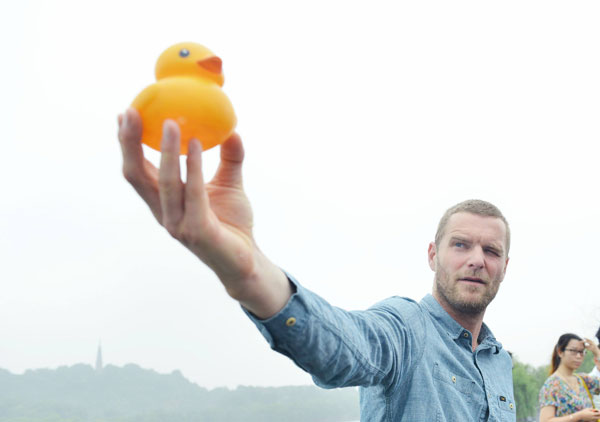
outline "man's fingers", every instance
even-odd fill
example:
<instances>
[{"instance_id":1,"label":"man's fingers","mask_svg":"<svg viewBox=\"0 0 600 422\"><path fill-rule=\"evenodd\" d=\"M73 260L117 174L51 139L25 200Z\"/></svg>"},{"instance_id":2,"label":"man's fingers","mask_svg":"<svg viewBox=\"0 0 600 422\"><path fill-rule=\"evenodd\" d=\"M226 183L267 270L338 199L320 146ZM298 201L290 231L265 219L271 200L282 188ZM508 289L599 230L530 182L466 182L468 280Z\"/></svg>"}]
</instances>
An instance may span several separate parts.
<instances>
[{"instance_id":1,"label":"man's fingers","mask_svg":"<svg viewBox=\"0 0 600 422\"><path fill-rule=\"evenodd\" d=\"M119 128L118 136L120 143L123 159L123 174L126 179L148 205L157 220L161 221L161 214L160 202L158 196L157 177L157 170L151 163L144 158L141 142L142 132L142 122L138 113L135 109L129 108L118 118Z\"/></svg>"},{"instance_id":2,"label":"man's fingers","mask_svg":"<svg viewBox=\"0 0 600 422\"><path fill-rule=\"evenodd\" d=\"M187 176L185 188L185 210L187 215L194 219L200 219L205 218L208 211L208 199L204 184L202 169L202 146L198 140L192 139L188 145L187 168Z\"/></svg>"},{"instance_id":3,"label":"man's fingers","mask_svg":"<svg viewBox=\"0 0 600 422\"><path fill-rule=\"evenodd\" d=\"M184 207L183 198L184 188L180 174L180 133L178 125L173 120L166 120L163 125L163 135L161 143L161 160L158 179L159 193L163 219L162 223L169 233L176 236L179 224L184 214Z\"/></svg>"},{"instance_id":4,"label":"man's fingers","mask_svg":"<svg viewBox=\"0 0 600 422\"><path fill-rule=\"evenodd\" d=\"M141 144L142 130L141 118L135 109L128 108L123 115L119 116L119 139L123 156L123 171L126 179L138 177L143 173L143 152Z\"/></svg>"},{"instance_id":5,"label":"man's fingers","mask_svg":"<svg viewBox=\"0 0 600 422\"><path fill-rule=\"evenodd\" d=\"M244 149L241 139L237 133L233 133L221 146L220 153L221 161L218 169L212 182L218 185L238 188L242 188L242 165L244 157Z\"/></svg>"}]
</instances>

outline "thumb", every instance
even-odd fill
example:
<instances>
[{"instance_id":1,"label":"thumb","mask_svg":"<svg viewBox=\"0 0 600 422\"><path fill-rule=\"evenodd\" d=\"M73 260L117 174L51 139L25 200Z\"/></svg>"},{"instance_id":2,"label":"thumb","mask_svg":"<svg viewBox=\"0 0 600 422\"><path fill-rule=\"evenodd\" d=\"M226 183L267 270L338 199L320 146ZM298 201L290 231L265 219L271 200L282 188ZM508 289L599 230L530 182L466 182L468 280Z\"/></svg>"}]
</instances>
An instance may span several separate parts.
<instances>
[{"instance_id":1,"label":"thumb","mask_svg":"<svg viewBox=\"0 0 600 422\"><path fill-rule=\"evenodd\" d=\"M221 161L216 173L212 181L216 185L238 188L242 188L242 165L244 157L244 150L240 136L236 133L234 133L221 145L220 154Z\"/></svg>"}]
</instances>

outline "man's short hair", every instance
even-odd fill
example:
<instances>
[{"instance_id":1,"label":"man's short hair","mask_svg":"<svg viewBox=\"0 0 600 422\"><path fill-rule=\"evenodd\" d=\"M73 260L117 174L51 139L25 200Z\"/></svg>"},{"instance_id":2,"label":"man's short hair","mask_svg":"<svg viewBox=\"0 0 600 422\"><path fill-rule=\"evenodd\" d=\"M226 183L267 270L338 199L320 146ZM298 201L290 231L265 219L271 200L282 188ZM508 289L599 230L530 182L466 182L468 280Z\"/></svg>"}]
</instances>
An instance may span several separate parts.
<instances>
[{"instance_id":1,"label":"man's short hair","mask_svg":"<svg viewBox=\"0 0 600 422\"><path fill-rule=\"evenodd\" d=\"M510 247L510 230L508 222L499 209L494 205L486 201L474 199L470 199L457 204L447 210L440 220L435 237L435 243L438 248L441 240L444 235L444 231L449 220L452 215L460 212L464 212L487 217L493 217L501 219L504 223L506 228L506 253L507 257Z\"/></svg>"}]
</instances>

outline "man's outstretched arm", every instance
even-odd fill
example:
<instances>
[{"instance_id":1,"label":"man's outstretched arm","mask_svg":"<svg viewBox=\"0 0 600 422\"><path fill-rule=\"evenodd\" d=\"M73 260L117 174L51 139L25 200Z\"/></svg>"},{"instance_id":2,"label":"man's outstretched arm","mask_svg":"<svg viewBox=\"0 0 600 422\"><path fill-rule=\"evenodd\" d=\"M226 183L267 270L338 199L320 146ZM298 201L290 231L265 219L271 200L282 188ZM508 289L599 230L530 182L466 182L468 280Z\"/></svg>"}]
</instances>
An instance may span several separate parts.
<instances>
[{"instance_id":1,"label":"man's outstretched arm","mask_svg":"<svg viewBox=\"0 0 600 422\"><path fill-rule=\"evenodd\" d=\"M209 183L204 182L202 171L202 151L200 142L194 139L190 142L187 160L187 181L181 181L179 156L180 144L180 133L176 122L168 120L163 125L162 152L159 170L144 157L141 143L142 123L137 110L129 109L119 117L119 138L123 155L123 174L150 208L157 221L170 233L216 273L229 295L259 318L264 319L271 317L285 306L292 294L292 288L285 274L260 251L253 238L252 229L253 222L251 207L243 189L242 178L242 166L244 151L240 137L236 133L221 145L221 162L213 179Z\"/></svg>"},{"instance_id":2,"label":"man's outstretched arm","mask_svg":"<svg viewBox=\"0 0 600 422\"><path fill-rule=\"evenodd\" d=\"M349 312L332 306L317 295L300 286L293 287L286 274L266 258L255 243L252 232L252 214L250 204L243 190L241 169L244 153L240 138L235 134L221 146L221 163L214 177L208 184L203 181L201 144L197 141L190 142L187 160L187 181L183 182L180 175L179 129L175 122L167 120L164 125L160 169L156 168L144 158L141 143L142 126L138 113L130 108L123 116L119 116L119 137L123 154L123 174L145 201L160 224L215 272L231 297L252 313L251 317L273 348L291 358L301 367L310 373L320 385L330 387L356 385L373 385L383 381L389 385L404 375L420 352L415 333L406 327L421 326L421 322L413 324L413 318L397 317L386 306L375 311ZM407 313L414 315L414 305L407 304Z\"/></svg>"}]
</instances>

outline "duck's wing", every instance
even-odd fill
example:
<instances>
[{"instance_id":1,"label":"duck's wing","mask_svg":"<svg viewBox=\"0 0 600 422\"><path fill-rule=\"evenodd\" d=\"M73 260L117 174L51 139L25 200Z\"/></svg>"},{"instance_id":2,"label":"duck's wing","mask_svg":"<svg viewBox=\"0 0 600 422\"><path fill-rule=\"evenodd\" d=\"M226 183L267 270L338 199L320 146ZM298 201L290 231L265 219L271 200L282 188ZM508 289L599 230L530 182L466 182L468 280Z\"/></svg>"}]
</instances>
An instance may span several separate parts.
<instances>
[{"instance_id":1,"label":"duck's wing","mask_svg":"<svg viewBox=\"0 0 600 422\"><path fill-rule=\"evenodd\" d=\"M145 109L150 103L154 101L158 94L159 87L156 84L152 84L143 90L135 99L131 105L139 111L140 111Z\"/></svg>"}]
</instances>

